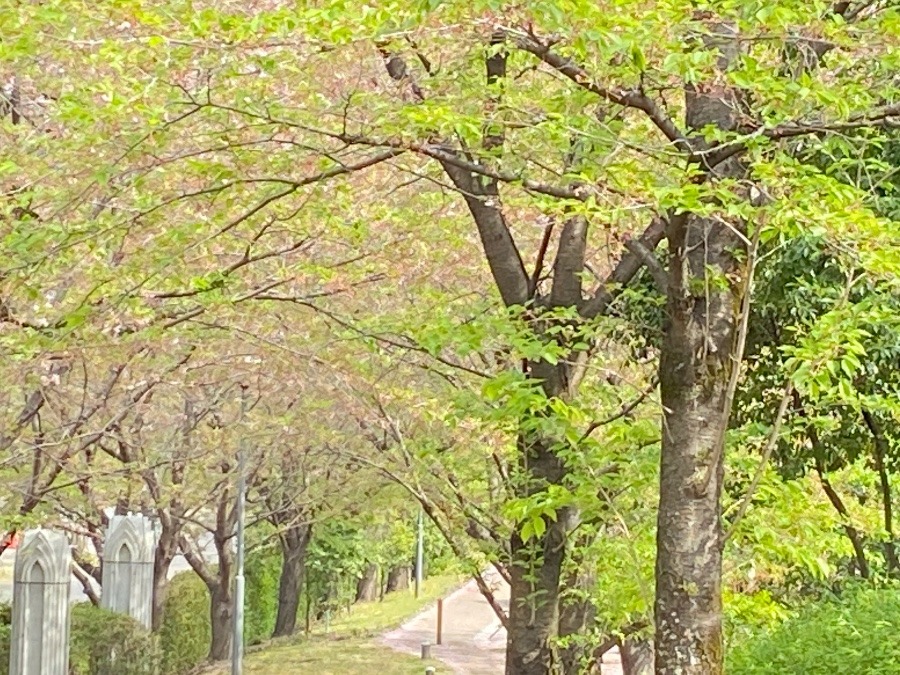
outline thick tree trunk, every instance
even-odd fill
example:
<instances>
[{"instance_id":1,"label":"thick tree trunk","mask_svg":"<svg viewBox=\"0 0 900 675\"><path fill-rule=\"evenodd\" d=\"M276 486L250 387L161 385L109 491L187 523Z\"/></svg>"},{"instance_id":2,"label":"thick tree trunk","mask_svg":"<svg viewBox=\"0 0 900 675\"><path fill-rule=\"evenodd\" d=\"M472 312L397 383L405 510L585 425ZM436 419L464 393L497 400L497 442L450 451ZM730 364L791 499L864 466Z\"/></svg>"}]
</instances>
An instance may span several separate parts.
<instances>
[{"instance_id":1,"label":"thick tree trunk","mask_svg":"<svg viewBox=\"0 0 900 675\"><path fill-rule=\"evenodd\" d=\"M355 602L363 602L374 601L378 596L378 575L379 569L377 565L369 563L357 583Z\"/></svg>"},{"instance_id":2,"label":"thick tree trunk","mask_svg":"<svg viewBox=\"0 0 900 675\"><path fill-rule=\"evenodd\" d=\"M542 675L559 672L562 666L554 643L559 633L560 605L560 584L568 534L576 516L569 508L558 509L555 519L543 517L545 533L524 543L520 535L521 526L511 535L510 546L512 561L509 568L511 593L508 626L506 675ZM551 439L531 437L524 431L519 439L520 461L528 473L529 482L519 489L523 496L534 494L563 481L566 470ZM552 366L544 362L530 364L530 374L541 381L548 398L559 395L566 390L564 383L568 381L568 369L564 366Z\"/></svg>"},{"instance_id":3,"label":"thick tree trunk","mask_svg":"<svg viewBox=\"0 0 900 675\"><path fill-rule=\"evenodd\" d=\"M411 566L407 565L399 565L391 568L388 573L386 584L386 593L396 592L402 590L407 590L409 587L411 570Z\"/></svg>"},{"instance_id":4,"label":"thick tree trunk","mask_svg":"<svg viewBox=\"0 0 900 675\"><path fill-rule=\"evenodd\" d=\"M720 352L698 359L705 349L704 329L691 320L692 312L670 307L671 319L660 364L662 404L664 410L657 540L656 587L656 669L659 674L714 675L722 672L721 536L719 503L723 472L722 454L719 443L728 416L724 411L728 378L728 362L720 360L730 352L730 325L725 321L714 341ZM730 308L723 306L718 310L730 312Z\"/></svg>"},{"instance_id":5,"label":"thick tree trunk","mask_svg":"<svg viewBox=\"0 0 900 675\"><path fill-rule=\"evenodd\" d=\"M511 582L510 586L511 596L508 624L506 675L545 675L559 671L560 665L553 642L558 633L559 609L559 582L561 569L565 554L565 524L547 520L547 530L542 538L524 543L517 533L511 538L512 564L510 568Z\"/></svg>"},{"instance_id":6,"label":"thick tree trunk","mask_svg":"<svg viewBox=\"0 0 900 675\"><path fill-rule=\"evenodd\" d=\"M560 628L560 585L568 535L577 521L577 514L569 507L557 509L555 520L544 516L544 533L524 543L520 535L523 524L519 524L510 539L510 602L506 659L506 675L544 675L561 672L562 664L555 644ZM519 458L527 482L520 486L518 491L521 496L529 496L563 482L567 469L558 454L559 448L553 439L537 437L524 430L519 437ZM566 363L552 364L540 361L527 364L529 376L540 382L547 399L566 397L569 393L570 371Z\"/></svg>"},{"instance_id":7,"label":"thick tree trunk","mask_svg":"<svg viewBox=\"0 0 900 675\"><path fill-rule=\"evenodd\" d=\"M282 551L282 565L279 586L278 607L273 637L287 636L295 633L307 550L311 535L311 527L307 524L300 524L290 528L279 537Z\"/></svg>"},{"instance_id":8,"label":"thick tree trunk","mask_svg":"<svg viewBox=\"0 0 900 675\"><path fill-rule=\"evenodd\" d=\"M212 632L209 655L209 661L221 661L229 659L231 655L232 636L233 598L229 584L225 583L210 589L210 615Z\"/></svg>"},{"instance_id":9,"label":"thick tree trunk","mask_svg":"<svg viewBox=\"0 0 900 675\"><path fill-rule=\"evenodd\" d=\"M670 252L667 297L667 317L660 361L660 387L663 411L660 486L657 538L655 622L655 671L661 675L718 675L723 672L722 607L721 590L722 536L720 516L725 431L728 425L732 403L731 378L741 356L736 337L742 286L734 280L741 270L734 253L744 249L744 238L736 232L744 225L691 214L672 216L666 229ZM699 85L686 91L686 123L693 132L710 126L732 130L741 105L737 93L716 82ZM737 54L738 42L730 25L711 24L706 46L719 48L719 67L724 71ZM706 169L706 181L743 178L746 170L734 157ZM707 149L700 138L693 139L698 151Z\"/></svg>"}]
</instances>

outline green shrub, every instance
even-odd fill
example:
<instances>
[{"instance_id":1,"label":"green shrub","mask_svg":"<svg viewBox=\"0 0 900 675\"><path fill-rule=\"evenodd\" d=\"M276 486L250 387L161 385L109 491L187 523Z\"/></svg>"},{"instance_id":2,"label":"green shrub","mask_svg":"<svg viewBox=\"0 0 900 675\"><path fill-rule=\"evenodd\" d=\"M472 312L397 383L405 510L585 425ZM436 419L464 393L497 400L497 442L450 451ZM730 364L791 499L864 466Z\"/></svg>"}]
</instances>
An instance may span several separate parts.
<instances>
[{"instance_id":1,"label":"green shrub","mask_svg":"<svg viewBox=\"0 0 900 675\"><path fill-rule=\"evenodd\" d=\"M159 672L161 657L157 636L153 635L138 622L129 616L97 607L88 603L79 603L72 606L70 636L70 674L75 675L154 675Z\"/></svg>"},{"instance_id":2,"label":"green shrub","mask_svg":"<svg viewBox=\"0 0 900 675\"><path fill-rule=\"evenodd\" d=\"M12 612L11 603L0 603L0 675L9 675L11 643L11 622Z\"/></svg>"},{"instance_id":3,"label":"green shrub","mask_svg":"<svg viewBox=\"0 0 900 675\"><path fill-rule=\"evenodd\" d=\"M282 558L279 549L269 547L248 553L245 564L245 608L244 631L246 644L257 644L271 637L275 624L277 613L280 575Z\"/></svg>"},{"instance_id":4,"label":"green shrub","mask_svg":"<svg viewBox=\"0 0 900 675\"><path fill-rule=\"evenodd\" d=\"M840 598L815 603L770 631L761 632L730 646L727 667L728 675L834 675L838 673L864 673L868 675L900 675L900 591L864 589L847 592Z\"/></svg>"},{"instance_id":5,"label":"green shrub","mask_svg":"<svg viewBox=\"0 0 900 675\"><path fill-rule=\"evenodd\" d=\"M159 671L161 655L157 638L131 617L99 608L89 603L79 603L72 606L70 622L70 675L156 675ZM11 620L9 605L1 605L0 610L0 675L8 675L9 671Z\"/></svg>"},{"instance_id":6,"label":"green shrub","mask_svg":"<svg viewBox=\"0 0 900 675\"><path fill-rule=\"evenodd\" d=\"M0 627L0 675L8 675L10 657L11 625L7 624L2 624Z\"/></svg>"},{"instance_id":7,"label":"green shrub","mask_svg":"<svg viewBox=\"0 0 900 675\"><path fill-rule=\"evenodd\" d=\"M200 578L193 571L189 570L174 576L169 582L159 635L163 656L163 675L179 675L188 671L204 661L208 654L211 640L210 601L208 590Z\"/></svg>"}]
</instances>

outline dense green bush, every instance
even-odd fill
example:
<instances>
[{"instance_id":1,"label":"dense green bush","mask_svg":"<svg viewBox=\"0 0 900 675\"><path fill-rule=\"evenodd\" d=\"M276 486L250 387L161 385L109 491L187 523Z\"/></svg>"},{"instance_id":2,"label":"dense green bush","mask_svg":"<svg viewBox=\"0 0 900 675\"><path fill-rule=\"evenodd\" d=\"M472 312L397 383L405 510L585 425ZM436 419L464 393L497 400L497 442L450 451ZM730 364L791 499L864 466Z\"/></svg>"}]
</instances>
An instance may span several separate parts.
<instances>
[{"instance_id":1,"label":"dense green bush","mask_svg":"<svg viewBox=\"0 0 900 675\"><path fill-rule=\"evenodd\" d=\"M3 602L0 606L0 675L7 675L9 667L10 654L11 626L11 605Z\"/></svg>"},{"instance_id":2,"label":"dense green bush","mask_svg":"<svg viewBox=\"0 0 900 675\"><path fill-rule=\"evenodd\" d=\"M159 672L161 657L158 639L131 617L94 606L88 603L79 603L72 606L70 636L70 674L75 675L151 675Z\"/></svg>"},{"instance_id":3,"label":"dense green bush","mask_svg":"<svg viewBox=\"0 0 900 675\"><path fill-rule=\"evenodd\" d=\"M840 598L814 603L773 630L756 634L736 644L730 645L727 672L731 675L834 675L838 673L857 673L869 675L900 675L900 591L861 589L844 593Z\"/></svg>"},{"instance_id":4,"label":"dense green bush","mask_svg":"<svg viewBox=\"0 0 900 675\"><path fill-rule=\"evenodd\" d=\"M11 626L7 624L5 625L0 625L0 674L7 675L9 668L10 654Z\"/></svg>"},{"instance_id":5,"label":"dense green bush","mask_svg":"<svg viewBox=\"0 0 900 675\"><path fill-rule=\"evenodd\" d=\"M190 670L202 662L208 655L211 640L210 601L208 590L200 578L193 571L189 570L174 576L169 583L159 635L163 656L163 675L179 675Z\"/></svg>"},{"instance_id":6,"label":"dense green bush","mask_svg":"<svg viewBox=\"0 0 900 675\"><path fill-rule=\"evenodd\" d=\"M248 553L245 564L245 618L244 627L246 644L257 644L271 637L277 617L279 586L282 557L278 547L266 547Z\"/></svg>"},{"instance_id":7,"label":"dense green bush","mask_svg":"<svg viewBox=\"0 0 900 675\"><path fill-rule=\"evenodd\" d=\"M72 605L70 629L70 675L155 675L159 672L161 657L158 639L129 616L112 612L86 603ZM8 675L10 651L10 605L2 605L0 609L0 674Z\"/></svg>"}]
</instances>

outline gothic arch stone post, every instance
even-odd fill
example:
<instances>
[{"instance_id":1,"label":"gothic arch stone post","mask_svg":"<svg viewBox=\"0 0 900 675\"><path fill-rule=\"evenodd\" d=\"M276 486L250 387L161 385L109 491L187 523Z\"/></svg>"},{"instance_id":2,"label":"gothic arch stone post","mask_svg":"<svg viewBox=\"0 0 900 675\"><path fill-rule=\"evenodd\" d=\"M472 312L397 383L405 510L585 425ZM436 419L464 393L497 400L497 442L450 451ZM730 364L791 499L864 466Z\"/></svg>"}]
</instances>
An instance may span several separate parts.
<instances>
[{"instance_id":1,"label":"gothic arch stone post","mask_svg":"<svg viewBox=\"0 0 900 675\"><path fill-rule=\"evenodd\" d=\"M37 529L26 532L22 545L17 552L14 570L14 585L12 613L10 675L67 675L69 650L69 615L71 556L67 536L63 533L50 530Z\"/></svg>"},{"instance_id":2,"label":"gothic arch stone post","mask_svg":"<svg viewBox=\"0 0 900 675\"><path fill-rule=\"evenodd\" d=\"M102 573L102 583L101 606L116 612L128 614L150 630L152 622L153 571L157 534L151 520L142 514L130 514L122 516L113 516L110 520L106 535Z\"/></svg>"}]
</instances>

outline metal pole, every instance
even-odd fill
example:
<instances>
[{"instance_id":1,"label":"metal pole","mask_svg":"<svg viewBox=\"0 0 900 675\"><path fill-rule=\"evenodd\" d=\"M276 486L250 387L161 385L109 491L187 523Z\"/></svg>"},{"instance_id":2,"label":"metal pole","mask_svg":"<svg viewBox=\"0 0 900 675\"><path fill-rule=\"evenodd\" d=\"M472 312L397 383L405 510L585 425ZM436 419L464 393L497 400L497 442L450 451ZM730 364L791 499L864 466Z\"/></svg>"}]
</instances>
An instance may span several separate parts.
<instances>
[{"instance_id":1,"label":"metal pole","mask_svg":"<svg viewBox=\"0 0 900 675\"><path fill-rule=\"evenodd\" d=\"M437 601L437 610L436 633L436 645L442 645L442 638L443 616L443 599L439 598Z\"/></svg>"},{"instance_id":2,"label":"metal pole","mask_svg":"<svg viewBox=\"0 0 900 675\"><path fill-rule=\"evenodd\" d=\"M238 489L236 509L237 530L236 537L236 566L233 622L232 666L231 671L232 675L242 675L243 640L244 634L244 571L245 543L244 539L245 519L246 482L245 469L245 450L244 443L242 439L238 460Z\"/></svg>"},{"instance_id":3,"label":"metal pole","mask_svg":"<svg viewBox=\"0 0 900 675\"><path fill-rule=\"evenodd\" d=\"M417 521L417 542L416 555L415 578L415 597L419 598L423 577L424 543L424 525L423 510L420 508Z\"/></svg>"}]
</instances>

